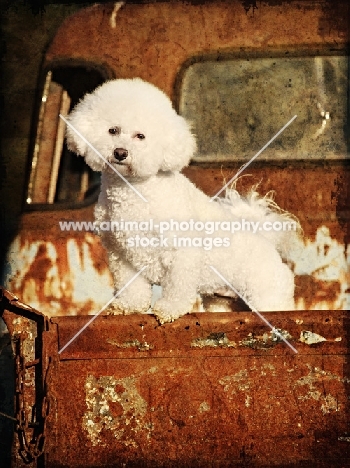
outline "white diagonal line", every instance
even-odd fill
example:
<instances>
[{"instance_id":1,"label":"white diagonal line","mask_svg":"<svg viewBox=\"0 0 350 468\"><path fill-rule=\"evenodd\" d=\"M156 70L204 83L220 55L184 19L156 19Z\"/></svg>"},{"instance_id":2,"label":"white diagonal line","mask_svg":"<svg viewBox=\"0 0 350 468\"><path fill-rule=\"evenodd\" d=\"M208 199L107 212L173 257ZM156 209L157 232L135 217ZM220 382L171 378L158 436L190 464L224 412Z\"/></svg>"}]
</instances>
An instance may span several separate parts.
<instances>
[{"instance_id":1,"label":"white diagonal line","mask_svg":"<svg viewBox=\"0 0 350 468\"><path fill-rule=\"evenodd\" d=\"M104 311L113 301L119 295L139 276L146 267L147 266L144 266L111 298L99 311L96 315L94 315L76 334L58 351L58 355L59 354L65 350L84 330Z\"/></svg>"},{"instance_id":2,"label":"white diagonal line","mask_svg":"<svg viewBox=\"0 0 350 468\"><path fill-rule=\"evenodd\" d=\"M275 334L283 341L296 353L298 353L298 351L293 347L290 342L283 337L283 336L266 318L241 295L213 266L209 266L225 283L227 285L249 306L253 312L257 314L260 319L267 325L271 328L272 332Z\"/></svg>"},{"instance_id":3,"label":"white diagonal line","mask_svg":"<svg viewBox=\"0 0 350 468\"><path fill-rule=\"evenodd\" d=\"M238 172L210 199L210 202L214 200L228 185L232 184L233 181L237 179L240 174L262 153L287 127L294 121L297 116L298 115L294 115L294 117L288 122L265 144L263 148L262 148L245 164L244 164Z\"/></svg>"},{"instance_id":4,"label":"white diagonal line","mask_svg":"<svg viewBox=\"0 0 350 468\"><path fill-rule=\"evenodd\" d=\"M147 200L126 178L106 159L104 157L83 135L76 129L74 127L63 115L59 114L59 117L86 143L104 162L123 180L144 202L147 202Z\"/></svg>"}]
</instances>

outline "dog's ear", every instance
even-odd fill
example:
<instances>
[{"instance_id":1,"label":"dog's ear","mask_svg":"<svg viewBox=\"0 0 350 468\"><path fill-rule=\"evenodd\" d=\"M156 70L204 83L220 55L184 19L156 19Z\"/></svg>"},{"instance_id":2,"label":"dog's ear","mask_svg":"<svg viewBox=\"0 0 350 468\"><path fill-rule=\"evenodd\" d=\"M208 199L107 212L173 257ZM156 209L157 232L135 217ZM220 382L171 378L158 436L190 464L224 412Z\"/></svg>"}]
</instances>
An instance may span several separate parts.
<instances>
[{"instance_id":1,"label":"dog's ear","mask_svg":"<svg viewBox=\"0 0 350 468\"><path fill-rule=\"evenodd\" d=\"M92 100L92 94L87 94L75 107L69 115L67 119L70 125L67 125L66 132L66 137L68 149L83 157L87 155L88 145L86 142L79 134L88 140L91 129L91 107L90 103Z\"/></svg>"},{"instance_id":2,"label":"dog's ear","mask_svg":"<svg viewBox=\"0 0 350 468\"><path fill-rule=\"evenodd\" d=\"M170 121L171 126L166 133L164 142L163 155L163 161L160 169L163 171L179 171L188 165L197 148L195 136L192 133L189 123L182 117L176 114L176 118Z\"/></svg>"}]
</instances>

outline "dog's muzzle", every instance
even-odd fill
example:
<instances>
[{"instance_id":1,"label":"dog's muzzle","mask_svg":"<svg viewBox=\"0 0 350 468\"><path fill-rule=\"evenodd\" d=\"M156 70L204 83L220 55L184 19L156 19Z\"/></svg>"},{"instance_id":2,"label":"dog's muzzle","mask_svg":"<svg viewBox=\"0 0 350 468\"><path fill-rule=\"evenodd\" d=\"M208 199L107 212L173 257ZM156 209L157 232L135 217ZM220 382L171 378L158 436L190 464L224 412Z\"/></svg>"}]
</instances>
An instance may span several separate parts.
<instances>
[{"instance_id":1,"label":"dog's muzzle","mask_svg":"<svg viewBox=\"0 0 350 468\"><path fill-rule=\"evenodd\" d=\"M118 160L116 161L120 162L126 159L128 155L128 151L126 149L122 148L116 148L114 151L114 157Z\"/></svg>"}]
</instances>

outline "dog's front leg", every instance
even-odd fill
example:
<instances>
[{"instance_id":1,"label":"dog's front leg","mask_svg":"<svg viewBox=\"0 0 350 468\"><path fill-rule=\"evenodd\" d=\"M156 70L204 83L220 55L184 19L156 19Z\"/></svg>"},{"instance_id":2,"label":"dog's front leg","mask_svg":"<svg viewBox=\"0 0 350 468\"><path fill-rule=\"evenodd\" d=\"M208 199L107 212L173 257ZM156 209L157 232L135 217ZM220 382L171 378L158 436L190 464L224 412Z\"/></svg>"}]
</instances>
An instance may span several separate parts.
<instances>
[{"instance_id":1,"label":"dog's front leg","mask_svg":"<svg viewBox=\"0 0 350 468\"><path fill-rule=\"evenodd\" d=\"M112 305L113 313L120 314L145 313L150 309L152 291L150 282L140 274L118 295ZM109 264L113 277L115 290L115 294L124 287L137 272L128 262L112 253L109 257Z\"/></svg>"},{"instance_id":2,"label":"dog's front leg","mask_svg":"<svg viewBox=\"0 0 350 468\"><path fill-rule=\"evenodd\" d=\"M171 322L183 315L189 313L192 309L197 297L200 272L200 253L199 249L191 249L187 249L176 251L174 259L165 274L161 284L163 289L163 296L155 304L153 311L161 323Z\"/></svg>"}]
</instances>

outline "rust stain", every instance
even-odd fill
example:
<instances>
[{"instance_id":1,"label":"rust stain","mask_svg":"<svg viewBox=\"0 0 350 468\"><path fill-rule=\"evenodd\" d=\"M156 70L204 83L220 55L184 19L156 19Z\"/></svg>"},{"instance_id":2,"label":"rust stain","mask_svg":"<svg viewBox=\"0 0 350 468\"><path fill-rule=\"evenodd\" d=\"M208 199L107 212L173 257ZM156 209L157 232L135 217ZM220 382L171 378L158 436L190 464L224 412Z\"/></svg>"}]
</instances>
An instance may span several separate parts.
<instances>
[{"instance_id":1,"label":"rust stain","mask_svg":"<svg viewBox=\"0 0 350 468\"><path fill-rule=\"evenodd\" d=\"M27 362L31 362L35 360L35 341L37 337L37 327L35 322L24 317L19 316L12 320L12 335L15 339L21 337L23 338L22 345L22 349L23 355ZM31 382L31 385L34 386L34 382L29 377L28 381Z\"/></svg>"},{"instance_id":2,"label":"rust stain","mask_svg":"<svg viewBox=\"0 0 350 468\"><path fill-rule=\"evenodd\" d=\"M268 466L272 463L279 467L285 458L296 465L303 460L312 467L316 459L312 449L329 451L330 443L339 451L347 441L347 425L348 416L347 393L350 379L346 372L346 330L348 319L346 312L303 312L295 311L290 316L274 313L271 320L282 330L289 330L295 338L309 329L328 340L312 346L297 342L299 356L293 355L281 345L263 350L237 346L228 348L214 346L229 339L238 343L252 330L255 336L263 336L263 326L257 316L247 312L220 314L202 313L181 317L178 322L158 327L154 317L134 314L129 316L106 316L87 329L76 349L57 357L57 340L69 336L85 322L88 317L58 317L47 322L43 339L45 356L51 357L53 366L46 381L50 405L45 435L45 453L52 466L58 466L63 458L68 466L120 464L148 465L169 464L169 453L174 466L193 466L199 461L203 466L224 465L227 461L238 460L248 433L255 442L251 449L252 456ZM14 333L23 329L32 343L40 341L25 323L6 310L6 319ZM0 290L0 305L28 314L28 307L23 308L14 297ZM196 349L191 346L198 334L212 346ZM27 385L34 382L41 388L40 380L29 371ZM141 354L137 346L152 343L153 349ZM322 433L328 434L323 443L315 443ZM28 421L34 401L27 399L28 405ZM28 348L29 358L34 348L31 344ZM335 451L331 463L338 455Z\"/></svg>"},{"instance_id":3,"label":"rust stain","mask_svg":"<svg viewBox=\"0 0 350 468\"><path fill-rule=\"evenodd\" d=\"M301 243L296 246L292 256L294 264L293 269L296 275L296 309L299 310L336 310L341 309L346 310L350 308L350 248L331 236L329 228L325 226L320 226L317 230L314 242L310 237L298 242Z\"/></svg>"},{"instance_id":4,"label":"rust stain","mask_svg":"<svg viewBox=\"0 0 350 468\"><path fill-rule=\"evenodd\" d=\"M84 415L82 425L93 445L105 446L101 432L107 430L111 432L117 440L127 447L130 446L138 448L133 435L139 432L150 431L150 426L146 423L147 403L140 395L136 385L137 379L132 376L118 379L112 376L104 376L97 378L92 375L88 375L85 385L87 410Z\"/></svg>"},{"instance_id":5,"label":"rust stain","mask_svg":"<svg viewBox=\"0 0 350 468\"><path fill-rule=\"evenodd\" d=\"M341 377L331 372L306 364L309 369L309 374L302 376L293 383L293 388L305 388L301 394L297 393L297 398L302 401L313 400L319 402L319 410L324 415L345 410L339 403L336 394L326 393L324 387L324 383L333 381L343 383L350 383L350 379ZM278 369L270 363L265 363L258 367L254 366L249 369L243 369L232 375L228 375L221 378L218 381L229 398L237 398L241 393L245 393L245 406L249 407L253 396L249 393L254 391L254 382L262 378L270 379L277 376ZM290 368L290 372L296 370ZM338 391L334 388L334 392Z\"/></svg>"},{"instance_id":6,"label":"rust stain","mask_svg":"<svg viewBox=\"0 0 350 468\"><path fill-rule=\"evenodd\" d=\"M49 390L58 400L57 408L51 407L53 414L46 440L47 454L52 466L64 463L70 466L99 465L108 459L110 464L165 464L211 466L236 462L241 465L282 465L288 457L289 464L318 464L323 453L332 456L334 436L341 442L350 442L346 429L347 387L350 378L340 376L346 362L346 319L334 309L349 308L350 288L350 251L346 232L348 221L343 211L349 207L344 197L349 171L343 167L332 168L325 163L315 167L277 167L255 171L255 177L268 187L278 188L277 203L300 218L306 236L293 265L297 278L297 309L328 309L330 313L290 313L270 316L297 338L301 332L305 345L297 343L301 351L298 359L285 353L274 333L263 333L255 318L242 318L233 313L217 322L215 315L188 316L166 327L157 327L153 318L121 317L115 323L118 339L109 338L111 320L95 329L79 347L78 352L62 359L55 369ZM45 65L66 58L104 63L120 77L140 76L160 87L176 100L178 72L187 60L204 51L251 50L255 53L288 46L292 49L331 46L344 48L349 40L348 4L332 7L330 2L287 2L273 0L265 2L241 1L186 4L186 15L181 2L140 5L129 4L118 10L119 4L96 5L80 11L61 26L45 58ZM90 234L63 235L55 227L62 214L75 220L91 217L91 208L49 215L44 226L42 213L22 216L22 234L13 242L10 263L13 269L8 280L9 287L27 302L49 315L94 313L103 294L113 290L104 254L96 237ZM213 194L222 186L218 169L193 167L188 169L192 179ZM11 324L15 334L28 333L24 351L29 359L34 353L35 332L25 320L16 319ZM52 335L57 328L66 337L71 338L72 322L68 321L62 332L65 316L50 323ZM145 351L156 354L161 345L166 348L160 359L151 359ZM90 345L99 339L105 347L105 356ZM147 340L129 329L148 329ZM327 435L325 443L317 444L319 432ZM112 358L112 346L125 356ZM98 292L89 289L94 280ZM193 25L202 25L192 35ZM204 330L201 338L197 338L199 329ZM288 339L291 334L281 328ZM30 382L36 381L29 371ZM210 299L212 310L217 310Z\"/></svg>"},{"instance_id":7,"label":"rust stain","mask_svg":"<svg viewBox=\"0 0 350 468\"><path fill-rule=\"evenodd\" d=\"M46 241L42 240L30 241L26 235L20 235L15 239L10 249L8 260L12 270L9 275L5 286L35 308L49 316L94 314L113 296L113 283L99 239L96 235L88 233L74 237L66 237L56 240L52 238ZM293 269L296 275L296 310L347 310L350 306L350 246L346 251L344 246L330 235L330 230L324 225L317 230L314 241L309 238L298 240L292 253ZM233 310L242 310L246 308L242 301L218 296L198 298L193 311L223 312Z\"/></svg>"},{"instance_id":8,"label":"rust stain","mask_svg":"<svg viewBox=\"0 0 350 468\"><path fill-rule=\"evenodd\" d=\"M330 381L335 381L343 383L350 383L350 378L345 377L341 377L329 371L326 371L317 367L313 367L307 363L307 367L309 368L309 374L306 376L301 378L297 381L297 385L309 385L311 389L315 383Z\"/></svg>"},{"instance_id":9,"label":"rust stain","mask_svg":"<svg viewBox=\"0 0 350 468\"><path fill-rule=\"evenodd\" d=\"M146 342L141 342L138 340L127 341L123 343L119 343L117 340L111 339L106 339L107 343L112 344L112 345L117 347L118 348L135 348L139 351L147 351L153 349L154 347L153 345Z\"/></svg>"},{"instance_id":10,"label":"rust stain","mask_svg":"<svg viewBox=\"0 0 350 468\"><path fill-rule=\"evenodd\" d=\"M113 296L112 278L106 264L101 261L101 248L97 237L86 232L85 236L46 241L38 240L31 242L23 236L18 236L11 246L8 261L12 270L7 277L6 286L15 294L19 296L33 307L40 310L48 316L94 314Z\"/></svg>"},{"instance_id":11,"label":"rust stain","mask_svg":"<svg viewBox=\"0 0 350 468\"><path fill-rule=\"evenodd\" d=\"M230 395L236 395L237 391L245 392L251 389L251 381L249 377L247 369L244 369L231 376L225 376L219 380L219 384L222 385L225 392L230 392Z\"/></svg>"},{"instance_id":12,"label":"rust stain","mask_svg":"<svg viewBox=\"0 0 350 468\"><path fill-rule=\"evenodd\" d=\"M309 374L300 378L295 382L294 387L301 386L306 387L307 391L302 395L298 395L298 399L303 401L311 399L320 402L320 411L325 415L334 412L340 411L345 409L339 403L337 398L333 395L325 392L324 383L333 381L343 383L350 383L350 379L345 377L343 378L329 371L326 371L316 367L306 364L309 369Z\"/></svg>"},{"instance_id":13,"label":"rust stain","mask_svg":"<svg viewBox=\"0 0 350 468\"><path fill-rule=\"evenodd\" d=\"M296 2L284 2L282 8L261 3L253 14L248 14L240 1L229 2L219 2L196 4L186 4L185 10L182 2L168 2L143 5L125 4L118 12L115 20L117 28L111 27L111 20L116 9L116 4L99 5L81 10L64 22L59 30L46 55L46 62L66 57L80 60L84 58L99 57L99 62L108 65L121 79L137 76L152 82L172 97L176 92L174 85L178 71L189 57L195 56L202 51L248 48L256 50L293 44L293 47L312 45L325 42L332 44L335 40L339 46L347 42L348 24L345 28L344 20L347 11L344 6L337 11L337 20L332 17L332 22L337 21L342 24L342 34L335 28L325 29L329 17L320 3L314 1L312 7L302 7ZM192 30L193 24L202 25L196 29L196 34L187 34Z\"/></svg>"}]
</instances>

